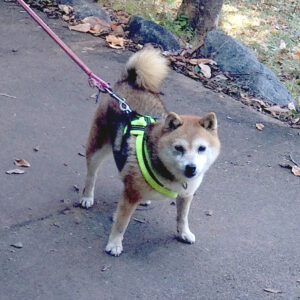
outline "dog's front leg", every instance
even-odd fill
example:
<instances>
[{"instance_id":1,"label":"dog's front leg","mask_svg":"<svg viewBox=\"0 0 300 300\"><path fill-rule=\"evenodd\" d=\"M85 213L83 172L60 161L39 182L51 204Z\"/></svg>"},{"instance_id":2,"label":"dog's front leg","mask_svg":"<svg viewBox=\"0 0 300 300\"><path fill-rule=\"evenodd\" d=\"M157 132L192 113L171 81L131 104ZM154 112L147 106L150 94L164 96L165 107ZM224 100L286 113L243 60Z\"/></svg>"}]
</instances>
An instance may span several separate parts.
<instances>
[{"instance_id":1,"label":"dog's front leg","mask_svg":"<svg viewBox=\"0 0 300 300\"><path fill-rule=\"evenodd\" d=\"M114 256L118 256L122 253L123 249L122 243L123 237L131 217L138 203L139 202L131 202L127 197L123 195L118 205L117 210L114 216L114 221L107 246L106 247L106 252Z\"/></svg>"},{"instance_id":2,"label":"dog's front leg","mask_svg":"<svg viewBox=\"0 0 300 300\"><path fill-rule=\"evenodd\" d=\"M177 212L177 226L178 238L182 241L188 243L194 243L195 241L195 235L190 231L188 221L188 215L193 196L183 197L178 196L176 200Z\"/></svg>"}]
</instances>

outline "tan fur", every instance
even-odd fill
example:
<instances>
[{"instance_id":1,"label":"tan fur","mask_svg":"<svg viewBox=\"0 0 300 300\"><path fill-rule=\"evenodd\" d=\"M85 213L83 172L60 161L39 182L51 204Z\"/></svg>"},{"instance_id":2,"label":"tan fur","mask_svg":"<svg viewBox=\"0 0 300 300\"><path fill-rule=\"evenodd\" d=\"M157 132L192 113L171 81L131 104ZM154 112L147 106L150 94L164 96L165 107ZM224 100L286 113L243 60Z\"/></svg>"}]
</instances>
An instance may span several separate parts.
<instances>
[{"instance_id":1,"label":"tan fur","mask_svg":"<svg viewBox=\"0 0 300 300\"><path fill-rule=\"evenodd\" d=\"M168 189L178 193L177 204L177 223L178 239L188 243L195 243L195 237L188 227L188 213L193 196L201 182L204 174L219 154L220 144L217 134L217 121L214 113L210 113L202 117L186 115L179 115L175 113L167 113L158 93L159 85L167 73L167 62L158 51L152 48L147 48L131 56L126 66L127 71L113 89L118 94L126 99L131 108L141 114L149 114L159 120L153 125L148 125L145 134L146 142L152 165L155 170L160 181ZM122 134L124 129L124 113L120 111L118 103L106 95L101 101L97 108L92 123L86 147L87 175L81 203L83 207L88 208L94 204L94 188L97 172L101 163L107 154L108 146L113 145L114 150L121 147ZM119 256L123 250L122 240L131 216L137 205L151 199L167 198L154 190L145 180L140 171L135 152L135 136L130 136L127 141L128 146L127 159L120 173L120 177L124 184L124 188L114 217L114 221L108 243L105 250L112 255ZM185 152L181 156L177 150L178 146L185 148ZM207 150L198 153L199 146Z\"/></svg>"}]
</instances>

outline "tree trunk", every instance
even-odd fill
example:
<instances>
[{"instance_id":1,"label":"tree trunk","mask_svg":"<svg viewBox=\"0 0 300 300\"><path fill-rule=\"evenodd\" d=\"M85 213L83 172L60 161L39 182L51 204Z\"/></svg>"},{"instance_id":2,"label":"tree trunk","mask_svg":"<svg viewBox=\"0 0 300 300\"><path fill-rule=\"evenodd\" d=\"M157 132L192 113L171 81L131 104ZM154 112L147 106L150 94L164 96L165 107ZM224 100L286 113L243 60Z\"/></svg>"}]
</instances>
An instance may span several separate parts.
<instances>
[{"instance_id":1,"label":"tree trunk","mask_svg":"<svg viewBox=\"0 0 300 300\"><path fill-rule=\"evenodd\" d=\"M222 7L224 0L183 0L178 12L178 15L185 15L189 24L196 31L196 35L200 37L204 37L207 32L217 28Z\"/></svg>"}]
</instances>

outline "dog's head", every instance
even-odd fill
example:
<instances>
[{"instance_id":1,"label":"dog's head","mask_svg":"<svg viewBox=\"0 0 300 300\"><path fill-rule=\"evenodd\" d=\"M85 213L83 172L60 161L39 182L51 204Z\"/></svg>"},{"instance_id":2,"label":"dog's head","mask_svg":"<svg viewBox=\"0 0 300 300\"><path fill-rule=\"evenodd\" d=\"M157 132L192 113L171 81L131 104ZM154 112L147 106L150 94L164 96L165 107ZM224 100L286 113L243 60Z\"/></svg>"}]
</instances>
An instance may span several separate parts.
<instances>
[{"instance_id":1,"label":"dog's head","mask_svg":"<svg viewBox=\"0 0 300 300\"><path fill-rule=\"evenodd\" d=\"M204 174L216 159L220 151L220 144L217 132L217 121L215 113L209 113L203 117L184 115L177 115L176 113L170 112L161 126L161 135L157 142L157 154L164 165L176 178L185 180L194 179Z\"/></svg>"}]
</instances>

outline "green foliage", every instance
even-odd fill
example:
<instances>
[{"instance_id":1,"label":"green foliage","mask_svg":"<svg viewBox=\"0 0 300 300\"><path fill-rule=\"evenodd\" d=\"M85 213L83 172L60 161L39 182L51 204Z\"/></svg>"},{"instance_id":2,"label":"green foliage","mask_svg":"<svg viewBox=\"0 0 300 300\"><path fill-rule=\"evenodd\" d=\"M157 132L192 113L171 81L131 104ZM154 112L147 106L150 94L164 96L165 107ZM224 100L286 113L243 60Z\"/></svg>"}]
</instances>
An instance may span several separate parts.
<instances>
[{"instance_id":1,"label":"green foliage","mask_svg":"<svg viewBox=\"0 0 300 300\"><path fill-rule=\"evenodd\" d=\"M171 32L185 40L190 41L194 38L195 34L195 32L192 27L188 24L187 17L183 15L179 15L174 19L172 19L168 16L163 20L159 22L159 24L167 28Z\"/></svg>"}]
</instances>

